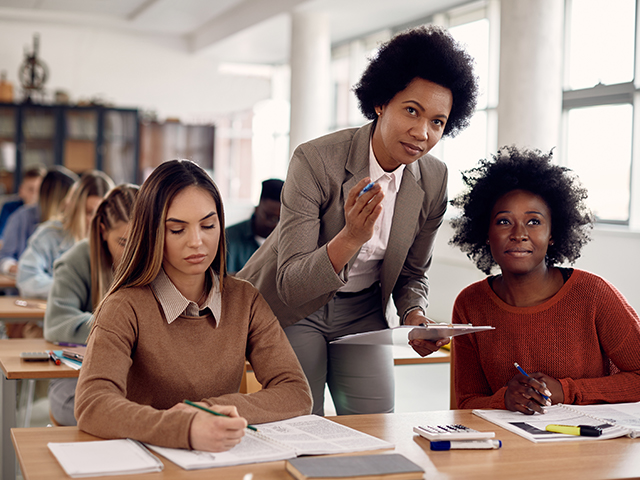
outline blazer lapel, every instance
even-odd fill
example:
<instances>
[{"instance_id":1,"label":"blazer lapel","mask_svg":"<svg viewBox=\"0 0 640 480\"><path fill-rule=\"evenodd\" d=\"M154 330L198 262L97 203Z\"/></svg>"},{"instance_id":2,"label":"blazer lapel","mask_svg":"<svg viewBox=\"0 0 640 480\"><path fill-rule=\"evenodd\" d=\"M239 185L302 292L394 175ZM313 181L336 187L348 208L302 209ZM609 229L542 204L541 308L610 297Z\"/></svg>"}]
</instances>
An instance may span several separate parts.
<instances>
[{"instance_id":1,"label":"blazer lapel","mask_svg":"<svg viewBox=\"0 0 640 480\"><path fill-rule=\"evenodd\" d=\"M406 166L400 188L397 194L390 234L381 270L382 297L385 304L391 293L404 264L408 251L414 240L416 227L423 204L425 193L418 183L420 179L420 170L415 162Z\"/></svg>"}]
</instances>

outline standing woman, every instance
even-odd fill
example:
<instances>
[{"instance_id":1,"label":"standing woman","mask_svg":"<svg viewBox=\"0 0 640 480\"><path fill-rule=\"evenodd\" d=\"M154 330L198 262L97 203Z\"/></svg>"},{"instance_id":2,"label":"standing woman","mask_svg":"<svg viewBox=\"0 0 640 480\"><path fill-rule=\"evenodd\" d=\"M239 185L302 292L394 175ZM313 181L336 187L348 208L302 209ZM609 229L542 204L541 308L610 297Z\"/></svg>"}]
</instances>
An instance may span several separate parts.
<instances>
[{"instance_id":1,"label":"standing woman","mask_svg":"<svg viewBox=\"0 0 640 480\"><path fill-rule=\"evenodd\" d=\"M113 279L113 272L119 265L128 236L130 216L139 187L135 185L125 184L112 189L99 206L91 223L89 238L78 242L54 263L53 282L48 298L44 322L44 336L48 341L85 344L91 327L94 309L104 297ZM51 414L59 425L76 425L74 414L74 402L77 379L55 379L50 382L48 394Z\"/></svg>"},{"instance_id":2,"label":"standing woman","mask_svg":"<svg viewBox=\"0 0 640 480\"><path fill-rule=\"evenodd\" d=\"M435 237L447 207L447 165L428 154L443 136L453 136L468 125L476 104L477 86L472 59L446 30L433 26L404 31L383 45L371 61L355 90L363 114L373 121L363 127L340 131L300 145L293 154L282 194L281 220L278 226L238 275L257 286L279 319L301 363L312 388L315 414L323 414L324 384L328 383L338 414L378 413L394 411L393 360L390 347L328 344L341 335L389 328L384 312L392 294L401 322L412 326L426 322L428 286L427 273L431 260ZM442 338L437 343L413 340L412 345L422 356L431 353L448 341ZM375 180L375 184L363 194L364 187Z\"/></svg>"},{"instance_id":3,"label":"standing woman","mask_svg":"<svg viewBox=\"0 0 640 480\"><path fill-rule=\"evenodd\" d=\"M111 288L97 309L76 391L75 413L80 429L104 438L129 438L162 446L212 451L227 450L240 442L247 424L274 421L309 413L311 409L310 392L302 370L277 320L257 290L247 282L226 275L225 258L224 213L219 190L204 170L189 160L173 160L159 165L143 184L135 204L129 238ZM250 361L263 390L250 394L239 393L246 358ZM215 416L183 403L186 398L231 417Z\"/></svg>"},{"instance_id":4,"label":"standing woman","mask_svg":"<svg viewBox=\"0 0 640 480\"><path fill-rule=\"evenodd\" d=\"M585 205L586 191L568 169L552 164L551 155L537 151L508 147L500 150L493 160L485 160L463 176L469 189L451 202L463 212L452 223L456 232L451 243L460 247L488 277L465 288L457 297L453 311L453 323L495 326L495 331L455 337L454 373L457 408L499 408L530 414L545 412L545 407L554 404L583 404L640 402L640 317L611 283L593 273L560 265L566 262L574 263L587 240L592 218ZM513 362L519 363L529 375L517 372ZM499 266L499 274L490 275L493 266Z\"/></svg>"},{"instance_id":5,"label":"standing woman","mask_svg":"<svg viewBox=\"0 0 640 480\"><path fill-rule=\"evenodd\" d=\"M53 280L53 263L76 242L88 236L90 223L97 208L107 193L114 185L110 177L101 171L91 171L82 174L79 180L69 192L65 201L64 210L61 219L55 218L39 226L29 240L28 245L19 260L16 284L21 296L47 299Z\"/></svg>"}]
</instances>

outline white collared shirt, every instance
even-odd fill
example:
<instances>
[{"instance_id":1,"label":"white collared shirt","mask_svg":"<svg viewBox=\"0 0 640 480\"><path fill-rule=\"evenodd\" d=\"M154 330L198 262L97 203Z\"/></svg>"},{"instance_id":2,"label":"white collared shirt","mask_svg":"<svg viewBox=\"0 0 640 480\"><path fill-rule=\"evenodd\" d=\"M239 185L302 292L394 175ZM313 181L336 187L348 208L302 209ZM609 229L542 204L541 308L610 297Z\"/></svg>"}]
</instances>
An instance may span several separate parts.
<instances>
[{"instance_id":1,"label":"white collared shirt","mask_svg":"<svg viewBox=\"0 0 640 480\"><path fill-rule=\"evenodd\" d=\"M349 279L346 285L341 288L339 292L356 292L367 288L379 280L381 265L387 248L392 222L397 194L400 187L405 166L401 165L392 172L385 172L379 164L374 154L371 141L370 140L369 157L369 175L372 181L378 181L385 196L382 202L382 211L374 226L374 232L371 238L361 248L356 260L349 272Z\"/></svg>"},{"instance_id":2,"label":"white collared shirt","mask_svg":"<svg viewBox=\"0 0 640 480\"><path fill-rule=\"evenodd\" d=\"M221 295L218 276L209 269L206 275L212 275L213 285L201 309L196 303L185 298L176 287L163 269L161 269L158 275L151 284L151 287L158 300L163 311L168 324L170 324L181 315L193 317L198 317L202 316L201 311L208 307L211 311L216 321L216 326L219 326L221 318Z\"/></svg>"}]
</instances>

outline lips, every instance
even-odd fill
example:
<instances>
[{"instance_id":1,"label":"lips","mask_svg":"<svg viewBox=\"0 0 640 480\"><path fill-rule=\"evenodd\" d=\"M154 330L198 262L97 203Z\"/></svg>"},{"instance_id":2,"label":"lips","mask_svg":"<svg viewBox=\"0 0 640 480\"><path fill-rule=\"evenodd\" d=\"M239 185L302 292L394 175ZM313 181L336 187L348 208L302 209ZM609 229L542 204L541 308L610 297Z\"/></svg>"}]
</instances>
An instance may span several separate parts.
<instances>
[{"instance_id":1,"label":"lips","mask_svg":"<svg viewBox=\"0 0 640 480\"><path fill-rule=\"evenodd\" d=\"M403 142L401 142L402 145L407 152L412 155L416 155L421 154L424 150L424 148L420 146L409 143Z\"/></svg>"},{"instance_id":2,"label":"lips","mask_svg":"<svg viewBox=\"0 0 640 480\"><path fill-rule=\"evenodd\" d=\"M531 254L532 252L531 250L521 249L510 249L504 252L507 254L514 256L523 256Z\"/></svg>"},{"instance_id":3,"label":"lips","mask_svg":"<svg viewBox=\"0 0 640 480\"><path fill-rule=\"evenodd\" d=\"M196 254L186 257L185 260L186 262L194 264L198 264L202 262L206 258L206 254Z\"/></svg>"}]
</instances>

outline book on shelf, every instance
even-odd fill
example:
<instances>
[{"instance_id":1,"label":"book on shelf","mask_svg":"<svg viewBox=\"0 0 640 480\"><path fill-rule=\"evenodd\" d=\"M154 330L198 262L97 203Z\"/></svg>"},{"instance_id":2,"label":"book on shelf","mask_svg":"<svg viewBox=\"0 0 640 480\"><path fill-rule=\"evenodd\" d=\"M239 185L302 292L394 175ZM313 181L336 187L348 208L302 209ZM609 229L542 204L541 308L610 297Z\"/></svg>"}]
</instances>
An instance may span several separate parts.
<instances>
[{"instance_id":1,"label":"book on shelf","mask_svg":"<svg viewBox=\"0 0 640 480\"><path fill-rule=\"evenodd\" d=\"M73 478L112 475L119 475L161 471L164 466L162 462L137 441L130 439L111 440L83 442L47 443L48 447L66 473Z\"/></svg>"},{"instance_id":2,"label":"book on shelf","mask_svg":"<svg viewBox=\"0 0 640 480\"><path fill-rule=\"evenodd\" d=\"M285 469L297 480L332 480L356 478L360 480L373 480L377 479L396 480L407 480L422 479L424 475L424 469L400 454L373 454L369 455L320 457L303 457L286 460Z\"/></svg>"},{"instance_id":3,"label":"book on shelf","mask_svg":"<svg viewBox=\"0 0 640 480\"><path fill-rule=\"evenodd\" d=\"M504 410L486 410L480 409L472 410L474 414L503 428L519 435L535 443L542 442L573 441L598 440L627 436L635 438L640 436L640 402L632 403L581 405L572 405L558 404L546 408L547 413L530 415ZM571 435L546 431L546 426L552 424L569 425L574 426L581 425L598 426L602 428L602 434L596 437Z\"/></svg>"},{"instance_id":4,"label":"book on shelf","mask_svg":"<svg viewBox=\"0 0 640 480\"><path fill-rule=\"evenodd\" d=\"M275 422L256 425L258 432L247 430L241 442L229 451L216 453L163 447L147 444L148 448L187 470L266 462L291 459L301 455L313 455L357 452L362 451L394 448L393 444L316 415L306 415Z\"/></svg>"}]
</instances>

